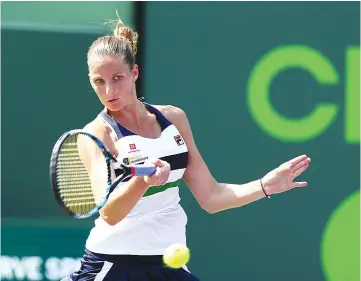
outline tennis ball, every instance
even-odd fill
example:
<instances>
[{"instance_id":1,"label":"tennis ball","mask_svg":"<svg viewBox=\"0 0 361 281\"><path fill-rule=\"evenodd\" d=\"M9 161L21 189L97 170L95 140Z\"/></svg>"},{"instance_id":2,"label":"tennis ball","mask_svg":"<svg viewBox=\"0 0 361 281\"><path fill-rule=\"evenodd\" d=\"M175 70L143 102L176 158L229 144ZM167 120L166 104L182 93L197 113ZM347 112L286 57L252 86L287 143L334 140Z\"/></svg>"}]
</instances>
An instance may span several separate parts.
<instances>
[{"instance_id":1,"label":"tennis ball","mask_svg":"<svg viewBox=\"0 0 361 281\"><path fill-rule=\"evenodd\" d=\"M188 262L190 258L190 252L186 245L180 244L173 244L166 249L163 256L163 261L168 267L173 268L180 268Z\"/></svg>"}]
</instances>

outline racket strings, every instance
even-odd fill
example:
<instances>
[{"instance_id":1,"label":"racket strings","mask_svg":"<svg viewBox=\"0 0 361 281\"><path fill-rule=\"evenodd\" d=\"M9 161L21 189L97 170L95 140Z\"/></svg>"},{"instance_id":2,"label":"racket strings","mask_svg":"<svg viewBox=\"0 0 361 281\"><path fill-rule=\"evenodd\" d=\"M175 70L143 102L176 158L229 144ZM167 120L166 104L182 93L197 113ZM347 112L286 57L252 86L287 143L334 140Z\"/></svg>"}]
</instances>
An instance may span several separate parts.
<instances>
[{"instance_id":1,"label":"racket strings","mask_svg":"<svg viewBox=\"0 0 361 281\"><path fill-rule=\"evenodd\" d=\"M61 199L71 212L78 214L86 214L97 206L97 204L100 199L96 201L94 194L94 190L87 170L84 165L79 153L78 140L79 135L73 135L64 142L59 152L56 170L57 168L57 183ZM103 174L107 174L105 170Z\"/></svg>"}]
</instances>

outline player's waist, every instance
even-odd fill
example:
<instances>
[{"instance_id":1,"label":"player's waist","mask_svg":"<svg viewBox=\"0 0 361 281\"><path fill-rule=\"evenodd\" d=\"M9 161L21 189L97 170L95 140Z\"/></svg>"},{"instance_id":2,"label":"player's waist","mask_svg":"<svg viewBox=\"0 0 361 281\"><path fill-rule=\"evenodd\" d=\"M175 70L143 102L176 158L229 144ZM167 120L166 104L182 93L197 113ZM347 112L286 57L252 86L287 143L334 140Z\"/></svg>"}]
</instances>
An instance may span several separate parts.
<instances>
[{"instance_id":1,"label":"player's waist","mask_svg":"<svg viewBox=\"0 0 361 281\"><path fill-rule=\"evenodd\" d=\"M93 252L87 249L85 249L85 253L83 257L84 260L99 261L105 261L110 262L114 264L121 264L130 265L134 264L139 265L141 264L146 265L163 265L162 256L163 255L135 255L123 254L119 255L109 254L104 254Z\"/></svg>"},{"instance_id":2,"label":"player's waist","mask_svg":"<svg viewBox=\"0 0 361 281\"><path fill-rule=\"evenodd\" d=\"M179 204L175 209L153 215L141 216L134 218L125 218L115 225L108 225L100 216L95 222L95 226L91 231L86 243L87 249L93 252L105 254L123 255L161 255L168 246L172 244L179 243L185 244L186 239L185 234L185 230L187 222L187 217L182 207Z\"/></svg>"},{"instance_id":3,"label":"player's waist","mask_svg":"<svg viewBox=\"0 0 361 281\"><path fill-rule=\"evenodd\" d=\"M127 233L130 229L149 228L159 227L158 223L163 227L167 228L169 227L173 227L181 222L181 226L182 225L187 223L187 216L184 210L180 204L176 202L176 204L157 210L153 212L148 212L141 215L133 216L127 216L121 221L114 225L110 225L105 222L102 217L98 217L95 221L95 228L106 230L107 234L114 233Z\"/></svg>"}]
</instances>

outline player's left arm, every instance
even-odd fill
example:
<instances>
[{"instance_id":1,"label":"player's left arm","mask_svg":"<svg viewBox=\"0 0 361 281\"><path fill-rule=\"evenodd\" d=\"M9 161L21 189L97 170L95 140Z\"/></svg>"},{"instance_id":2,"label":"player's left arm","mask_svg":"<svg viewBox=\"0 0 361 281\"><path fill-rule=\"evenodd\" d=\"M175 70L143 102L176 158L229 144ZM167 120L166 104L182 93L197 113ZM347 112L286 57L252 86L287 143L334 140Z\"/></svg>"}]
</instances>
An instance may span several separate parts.
<instances>
[{"instance_id":1,"label":"player's left arm","mask_svg":"<svg viewBox=\"0 0 361 281\"><path fill-rule=\"evenodd\" d=\"M260 179L247 183L241 184L220 183L215 180L208 168L195 144L191 128L184 110L171 106L167 106L163 111L168 119L177 127L183 137L189 152L188 165L183 178L189 188L202 208L209 213L215 213L220 211L245 205L265 197L264 189L268 195L283 192L290 189L307 185L306 181L293 183L293 179L307 169L310 159L305 155L300 156L284 163L280 166L263 177L263 189Z\"/></svg>"},{"instance_id":2,"label":"player's left arm","mask_svg":"<svg viewBox=\"0 0 361 281\"><path fill-rule=\"evenodd\" d=\"M189 154L188 163L183 179L202 208L208 212L213 213L227 209L241 206L264 197L265 197L260 184L259 180L243 185L237 185L221 183L218 183L212 175L201 155L194 141L193 135L187 118L185 112L181 109L172 106L168 106L167 110L163 110L166 116L177 128L180 132L187 146Z\"/></svg>"}]
</instances>

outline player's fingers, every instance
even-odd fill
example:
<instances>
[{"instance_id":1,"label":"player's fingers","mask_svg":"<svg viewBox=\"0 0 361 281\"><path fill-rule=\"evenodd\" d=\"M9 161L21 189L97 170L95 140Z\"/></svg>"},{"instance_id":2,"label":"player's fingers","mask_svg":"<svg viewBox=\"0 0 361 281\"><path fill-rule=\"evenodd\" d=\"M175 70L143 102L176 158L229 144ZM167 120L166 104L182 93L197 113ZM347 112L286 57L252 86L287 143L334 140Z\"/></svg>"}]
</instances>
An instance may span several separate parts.
<instances>
[{"instance_id":1,"label":"player's fingers","mask_svg":"<svg viewBox=\"0 0 361 281\"><path fill-rule=\"evenodd\" d=\"M164 166L160 167L159 166L157 170L160 172L157 175L157 179L156 183L159 185L166 183L169 177L170 173L170 167L169 163L165 162L164 161Z\"/></svg>"},{"instance_id":2,"label":"player's fingers","mask_svg":"<svg viewBox=\"0 0 361 281\"><path fill-rule=\"evenodd\" d=\"M163 176L162 180L162 184L166 183L169 177L170 173L170 164L166 162L164 166L163 168L162 166L163 171L163 175L161 176Z\"/></svg>"},{"instance_id":3,"label":"player's fingers","mask_svg":"<svg viewBox=\"0 0 361 281\"><path fill-rule=\"evenodd\" d=\"M302 155L297 157L296 157L288 161L287 163L293 167L304 160L308 158L308 156L306 155Z\"/></svg>"},{"instance_id":4,"label":"player's fingers","mask_svg":"<svg viewBox=\"0 0 361 281\"><path fill-rule=\"evenodd\" d=\"M156 181L156 185L162 185L166 183L167 182L167 178L169 178L165 175L163 174L159 176Z\"/></svg>"},{"instance_id":5,"label":"player's fingers","mask_svg":"<svg viewBox=\"0 0 361 281\"><path fill-rule=\"evenodd\" d=\"M305 165L309 164L311 162L311 158L307 157L307 158L299 162L293 166L292 165L292 170L295 171L304 166Z\"/></svg>"},{"instance_id":6,"label":"player's fingers","mask_svg":"<svg viewBox=\"0 0 361 281\"><path fill-rule=\"evenodd\" d=\"M306 164L303 166L299 168L293 172L293 176L294 178L297 177L305 171L309 166L308 162L307 164Z\"/></svg>"},{"instance_id":7,"label":"player's fingers","mask_svg":"<svg viewBox=\"0 0 361 281\"><path fill-rule=\"evenodd\" d=\"M158 167L163 167L166 162L159 159L153 159L148 162L148 163L156 165Z\"/></svg>"},{"instance_id":8,"label":"player's fingers","mask_svg":"<svg viewBox=\"0 0 361 281\"><path fill-rule=\"evenodd\" d=\"M294 188L300 187L304 187L307 186L307 182L294 182L293 185Z\"/></svg>"},{"instance_id":9,"label":"player's fingers","mask_svg":"<svg viewBox=\"0 0 361 281\"><path fill-rule=\"evenodd\" d=\"M170 171L170 165L168 162L160 160L161 159L150 159L145 163L153 164L157 167L156 171L153 175L148 178L151 179L152 185L161 185L166 183L169 177Z\"/></svg>"}]
</instances>

